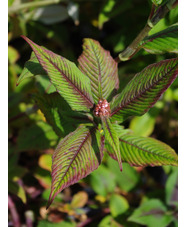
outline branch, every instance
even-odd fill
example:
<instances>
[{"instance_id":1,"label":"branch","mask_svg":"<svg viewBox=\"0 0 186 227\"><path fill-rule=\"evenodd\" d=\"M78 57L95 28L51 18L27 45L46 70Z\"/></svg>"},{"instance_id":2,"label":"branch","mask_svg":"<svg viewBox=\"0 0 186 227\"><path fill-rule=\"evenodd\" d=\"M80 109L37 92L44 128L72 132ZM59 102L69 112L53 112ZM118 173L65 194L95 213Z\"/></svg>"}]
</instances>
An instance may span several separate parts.
<instances>
[{"instance_id":1,"label":"branch","mask_svg":"<svg viewBox=\"0 0 186 227\"><path fill-rule=\"evenodd\" d=\"M169 0L168 2L161 6L157 7L153 4L152 7L151 12L147 21L147 23L140 33L138 35L128 47L122 52L121 52L115 60L119 63L121 61L126 61L132 58L139 50L138 46L141 41L146 37L151 29L163 18L164 18L167 13L177 5L178 1L176 0Z\"/></svg>"}]
</instances>

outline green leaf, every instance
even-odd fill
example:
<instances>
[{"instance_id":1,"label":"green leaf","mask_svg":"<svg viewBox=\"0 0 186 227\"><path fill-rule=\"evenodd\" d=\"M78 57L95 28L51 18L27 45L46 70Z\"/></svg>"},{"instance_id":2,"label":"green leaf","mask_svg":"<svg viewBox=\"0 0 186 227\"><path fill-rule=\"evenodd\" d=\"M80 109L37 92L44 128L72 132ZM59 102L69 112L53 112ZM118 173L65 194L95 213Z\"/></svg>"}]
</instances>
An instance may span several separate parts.
<instances>
[{"instance_id":1,"label":"green leaf","mask_svg":"<svg viewBox=\"0 0 186 227\"><path fill-rule=\"evenodd\" d=\"M23 70L17 81L17 87L24 79L28 78L33 77L36 75L45 75L47 74L42 67L39 62L34 52L32 52L31 55L30 59L26 62Z\"/></svg>"},{"instance_id":2,"label":"green leaf","mask_svg":"<svg viewBox=\"0 0 186 227\"><path fill-rule=\"evenodd\" d=\"M22 128L19 132L19 134L17 140L17 147L18 151L28 151L32 150L45 149L50 148L50 147L55 145L58 138L57 136L52 129L52 127L46 123L42 121L38 121L37 123L32 125L28 127Z\"/></svg>"},{"instance_id":3,"label":"green leaf","mask_svg":"<svg viewBox=\"0 0 186 227\"><path fill-rule=\"evenodd\" d=\"M108 215L102 219L99 224L98 227L121 227L121 224L117 222L116 223L116 219L115 221L111 215Z\"/></svg>"},{"instance_id":4,"label":"green leaf","mask_svg":"<svg viewBox=\"0 0 186 227\"><path fill-rule=\"evenodd\" d=\"M144 202L139 208L135 209L135 210L132 215L128 218L128 221L134 222L139 224L144 225L148 227L167 227L172 220L173 218L172 214L167 214L166 212L167 210L163 203L160 200L156 199L151 199L151 200Z\"/></svg>"},{"instance_id":5,"label":"green leaf","mask_svg":"<svg viewBox=\"0 0 186 227\"><path fill-rule=\"evenodd\" d=\"M123 196L115 194L113 194L110 198L109 205L112 216L115 218L120 215L124 213L128 210L129 206L128 202Z\"/></svg>"},{"instance_id":6,"label":"green leaf","mask_svg":"<svg viewBox=\"0 0 186 227\"><path fill-rule=\"evenodd\" d=\"M114 192L114 190L116 186L115 177L113 173L108 168L103 165L102 165L90 175L90 182L91 186L95 192L99 195L105 196L106 197L108 193Z\"/></svg>"},{"instance_id":7,"label":"green leaf","mask_svg":"<svg viewBox=\"0 0 186 227\"><path fill-rule=\"evenodd\" d=\"M49 76L43 75L37 75L35 78L35 85L37 88L39 92L39 93L44 94L46 93L49 94L56 92L56 88L54 86L50 81L48 77Z\"/></svg>"},{"instance_id":8,"label":"green leaf","mask_svg":"<svg viewBox=\"0 0 186 227\"><path fill-rule=\"evenodd\" d=\"M140 117L135 117L130 121L130 125L129 127L136 135L143 136L150 136L154 129L155 123L155 118L150 115L149 112Z\"/></svg>"},{"instance_id":9,"label":"green leaf","mask_svg":"<svg viewBox=\"0 0 186 227\"><path fill-rule=\"evenodd\" d=\"M9 180L8 183L8 190L11 194L12 193L17 196L21 199L23 203L26 203L26 195L24 190L23 187L16 182L14 182L11 180Z\"/></svg>"},{"instance_id":10,"label":"green leaf","mask_svg":"<svg viewBox=\"0 0 186 227\"><path fill-rule=\"evenodd\" d=\"M62 221L57 223L46 221L48 220L40 220L38 223L37 227L74 227L76 226L75 223L73 223L69 221Z\"/></svg>"},{"instance_id":11,"label":"green leaf","mask_svg":"<svg viewBox=\"0 0 186 227\"><path fill-rule=\"evenodd\" d=\"M119 144L119 138L116 132L112 126L112 125L109 119L103 116L101 117L104 133L106 141L110 144L113 149L116 158L119 164L120 170L121 172L122 170L122 164L120 151Z\"/></svg>"},{"instance_id":12,"label":"green leaf","mask_svg":"<svg viewBox=\"0 0 186 227\"><path fill-rule=\"evenodd\" d=\"M142 115L148 111L157 101L160 97L176 78L178 70L178 61L175 57L175 59L170 59L161 61L157 63L150 65L143 70L139 73L135 75L133 79L129 82L122 92L114 97L110 103L111 111L112 121L116 121L121 122L131 116L138 116Z\"/></svg>"},{"instance_id":13,"label":"green leaf","mask_svg":"<svg viewBox=\"0 0 186 227\"><path fill-rule=\"evenodd\" d=\"M153 3L157 6L161 4L163 0L151 0L152 2Z\"/></svg>"},{"instance_id":14,"label":"green leaf","mask_svg":"<svg viewBox=\"0 0 186 227\"><path fill-rule=\"evenodd\" d=\"M98 20L99 27L100 29L102 28L104 23L108 21L110 19L108 14L112 11L116 3L116 1L114 0L106 0L108 1L104 2L104 5L99 15Z\"/></svg>"},{"instance_id":15,"label":"green leaf","mask_svg":"<svg viewBox=\"0 0 186 227\"><path fill-rule=\"evenodd\" d=\"M45 95L34 94L33 97L39 107L44 115L47 121L53 128L57 135L62 137L75 130L79 124L86 123L91 123L91 121L89 120L87 115L75 112L75 114L72 110L66 101L57 93L53 93L51 94L43 94Z\"/></svg>"},{"instance_id":16,"label":"green leaf","mask_svg":"<svg viewBox=\"0 0 186 227\"><path fill-rule=\"evenodd\" d=\"M165 189L166 193L166 203L171 206L179 205L178 204L178 169L177 169L172 173L171 174L167 180Z\"/></svg>"},{"instance_id":17,"label":"green leaf","mask_svg":"<svg viewBox=\"0 0 186 227\"><path fill-rule=\"evenodd\" d=\"M99 43L99 42L92 39L84 39L83 48L83 52L79 58L78 59L79 64L79 68L82 72L83 73L88 76L91 81L91 87L94 100L97 104L99 99L107 99L110 94L114 88L118 89L119 83L118 77L117 62L111 57L110 52L103 49Z\"/></svg>"},{"instance_id":18,"label":"green leaf","mask_svg":"<svg viewBox=\"0 0 186 227\"><path fill-rule=\"evenodd\" d=\"M128 192L132 190L138 183L140 179L139 174L136 170L127 163L122 163L122 164L124 171L119 171L117 167L117 162L111 158L110 157L107 161L107 166L108 164L109 169L115 176L116 183L118 184L120 188L126 192Z\"/></svg>"},{"instance_id":19,"label":"green leaf","mask_svg":"<svg viewBox=\"0 0 186 227\"><path fill-rule=\"evenodd\" d=\"M177 162L178 160L177 155L173 149L166 144L157 140L153 138L136 136L131 134L127 134L120 137L120 144L121 158L123 162L127 162L128 163L132 166L149 166L147 165L153 166L170 165L177 166ZM110 156L116 160L115 153L111 149L109 150L108 151Z\"/></svg>"},{"instance_id":20,"label":"green leaf","mask_svg":"<svg viewBox=\"0 0 186 227\"><path fill-rule=\"evenodd\" d=\"M8 46L8 59L10 63L11 64L13 64L19 59L20 55L19 57L19 52L14 48L12 46Z\"/></svg>"},{"instance_id":21,"label":"green leaf","mask_svg":"<svg viewBox=\"0 0 186 227\"><path fill-rule=\"evenodd\" d=\"M42 168L46 170L51 171L52 160L52 156L49 154L42 154L39 158L38 165Z\"/></svg>"},{"instance_id":22,"label":"green leaf","mask_svg":"<svg viewBox=\"0 0 186 227\"><path fill-rule=\"evenodd\" d=\"M95 135L95 129L90 130L83 126L81 126L67 136L62 140L61 140L56 149L53 155L52 160L52 181L51 192L47 207L49 207L52 202L57 194L65 188L75 183L79 180L85 177L89 174L94 170L97 169L101 162L103 154L102 155L102 150L99 150L96 140Z\"/></svg>"},{"instance_id":23,"label":"green leaf","mask_svg":"<svg viewBox=\"0 0 186 227\"><path fill-rule=\"evenodd\" d=\"M139 44L139 48L142 48L148 52L152 54L163 54L167 52L172 53L178 53L178 25L172 25L166 29L157 33L147 37Z\"/></svg>"},{"instance_id":24,"label":"green leaf","mask_svg":"<svg viewBox=\"0 0 186 227\"><path fill-rule=\"evenodd\" d=\"M93 107L93 98L92 100L90 81L88 77L83 74L76 66L74 63L50 51L45 48L39 46L26 37L22 37L29 43L43 68L47 73L52 83L56 88L58 92L69 104L73 110L82 111L89 111L89 109Z\"/></svg>"}]
</instances>

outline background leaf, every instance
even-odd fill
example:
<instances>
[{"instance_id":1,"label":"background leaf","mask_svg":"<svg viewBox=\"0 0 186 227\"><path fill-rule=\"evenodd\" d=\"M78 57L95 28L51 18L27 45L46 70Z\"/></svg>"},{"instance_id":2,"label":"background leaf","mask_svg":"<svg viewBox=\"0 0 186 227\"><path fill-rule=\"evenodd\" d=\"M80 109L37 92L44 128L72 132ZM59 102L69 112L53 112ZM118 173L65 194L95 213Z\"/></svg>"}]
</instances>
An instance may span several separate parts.
<instances>
[{"instance_id":1,"label":"background leaf","mask_svg":"<svg viewBox=\"0 0 186 227\"><path fill-rule=\"evenodd\" d=\"M60 95L62 95L64 98L74 110L83 111L88 111L93 106L93 102L91 93L90 82L88 78L77 68L75 64L64 58L46 49L41 47L25 37L23 37L30 45L32 48L40 63L47 73L52 83L56 88Z\"/></svg>"},{"instance_id":2,"label":"background leaf","mask_svg":"<svg viewBox=\"0 0 186 227\"><path fill-rule=\"evenodd\" d=\"M79 127L78 129L71 133L62 140L61 140L56 149L53 155L52 160L53 160L52 165L52 183L51 192L47 208L59 192L70 185L74 184L79 180L85 177L98 167L100 165L102 158L102 151L100 151L97 145L96 140L94 133L85 127Z\"/></svg>"},{"instance_id":3,"label":"background leaf","mask_svg":"<svg viewBox=\"0 0 186 227\"><path fill-rule=\"evenodd\" d=\"M39 107L43 113L48 123L51 125L58 136L62 137L66 135L76 129L79 124L86 123L91 123L91 121L89 120L87 115L81 113L73 112L71 108L65 100L57 93L53 93L51 94L46 94L42 95L38 94L34 94L33 97Z\"/></svg>"},{"instance_id":4,"label":"background leaf","mask_svg":"<svg viewBox=\"0 0 186 227\"><path fill-rule=\"evenodd\" d=\"M107 168L103 165L100 165L98 169L94 171L91 175L90 182L91 186L95 192L99 195L106 196L109 192L113 192L115 188L116 185L115 178L114 174Z\"/></svg>"},{"instance_id":5,"label":"background leaf","mask_svg":"<svg viewBox=\"0 0 186 227\"><path fill-rule=\"evenodd\" d=\"M169 224L172 220L173 219L172 214L166 214L167 209L166 208L165 206L160 200L156 199L151 199L151 200L144 202L140 207L136 209L133 213L128 219L128 221L135 222L139 224L144 225L150 227L157 227L157 226L161 227L165 227L169 225Z\"/></svg>"},{"instance_id":6,"label":"background leaf","mask_svg":"<svg viewBox=\"0 0 186 227\"><path fill-rule=\"evenodd\" d=\"M117 66L117 62L111 57L110 52L103 49L99 43L99 42L92 39L84 39L83 48L83 52L81 55L78 59L79 64L79 68L84 74L88 76L91 81L91 88L93 96L95 103L98 103L99 98L100 99L107 99L110 94L114 88L118 88L119 84Z\"/></svg>"},{"instance_id":7,"label":"background leaf","mask_svg":"<svg viewBox=\"0 0 186 227\"><path fill-rule=\"evenodd\" d=\"M122 173L117 167L117 162L111 158L109 157L108 161L107 159L107 164L112 173L114 174L116 178L115 179L116 182L123 191L128 192L132 190L138 183L140 179L139 174L136 170L127 163L122 163L123 169Z\"/></svg>"},{"instance_id":8,"label":"background leaf","mask_svg":"<svg viewBox=\"0 0 186 227\"><path fill-rule=\"evenodd\" d=\"M117 121L121 122L130 116L139 116L143 114L149 110L157 101L165 90L169 87L176 77L178 68L178 59L171 59L169 60L165 60L158 63L153 64L147 67L139 73L135 75L135 76L127 85L122 92L113 98L110 104L111 110L112 121Z\"/></svg>"},{"instance_id":9,"label":"background leaf","mask_svg":"<svg viewBox=\"0 0 186 227\"><path fill-rule=\"evenodd\" d=\"M122 196L121 195L113 194L110 199L109 204L110 210L113 217L117 217L117 216L121 215L127 211L129 207L128 201Z\"/></svg>"},{"instance_id":10,"label":"background leaf","mask_svg":"<svg viewBox=\"0 0 186 227\"><path fill-rule=\"evenodd\" d=\"M166 203L171 206L177 206L178 204L178 169L175 169L175 171L173 171L167 180L165 189L166 191Z\"/></svg>"},{"instance_id":11,"label":"background leaf","mask_svg":"<svg viewBox=\"0 0 186 227\"><path fill-rule=\"evenodd\" d=\"M18 85L26 78L32 77L36 75L47 75L47 74L40 64L34 52L32 52L31 55L30 59L26 62L23 70L17 81L17 85Z\"/></svg>"},{"instance_id":12,"label":"background leaf","mask_svg":"<svg viewBox=\"0 0 186 227\"><path fill-rule=\"evenodd\" d=\"M28 127L22 128L19 133L17 143L17 150L20 151L25 151L37 149L45 149L50 148L50 147L55 145L58 138L58 137L53 130L51 126L46 123L42 121L40 121Z\"/></svg>"}]
</instances>

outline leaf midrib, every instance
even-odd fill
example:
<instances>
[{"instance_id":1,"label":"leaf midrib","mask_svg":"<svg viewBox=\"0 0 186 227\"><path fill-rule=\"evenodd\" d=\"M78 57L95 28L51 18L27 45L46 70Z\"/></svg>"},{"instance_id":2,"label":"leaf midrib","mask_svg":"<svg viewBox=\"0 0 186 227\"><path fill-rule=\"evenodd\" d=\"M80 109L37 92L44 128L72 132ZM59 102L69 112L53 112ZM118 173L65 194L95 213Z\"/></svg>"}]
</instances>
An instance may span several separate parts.
<instances>
[{"instance_id":1,"label":"leaf midrib","mask_svg":"<svg viewBox=\"0 0 186 227\"><path fill-rule=\"evenodd\" d=\"M171 160L176 161L175 159L168 157L168 158L163 156L163 155L158 154L154 153L151 152L145 149L138 146L123 139L119 139L120 141L128 144L129 145L136 147L136 148L145 152L152 155L161 157L167 159Z\"/></svg>"},{"instance_id":2,"label":"leaf midrib","mask_svg":"<svg viewBox=\"0 0 186 227\"><path fill-rule=\"evenodd\" d=\"M63 180L64 177L67 173L73 162L81 149L84 144L87 140L88 138L91 134L90 130L87 135L84 139L83 142L82 142L77 150L74 155L68 166L68 167L65 171L61 178L61 180L56 187L57 188L58 188Z\"/></svg>"},{"instance_id":3,"label":"leaf midrib","mask_svg":"<svg viewBox=\"0 0 186 227\"><path fill-rule=\"evenodd\" d=\"M79 90L69 79L56 65L51 62L51 60L44 55L43 56L58 70L65 78L67 82L68 81L72 86L83 98L87 100L87 101L92 107L93 104L89 98L88 100L88 97ZM60 55L59 57L62 58L62 62L63 60L63 59ZM48 73L46 69L45 71Z\"/></svg>"},{"instance_id":4,"label":"leaf midrib","mask_svg":"<svg viewBox=\"0 0 186 227\"><path fill-rule=\"evenodd\" d=\"M149 42L153 42L153 40L165 35L170 34L168 33L173 33L177 31L176 27L175 29L165 32L163 32L155 36L155 34L153 37L153 35L146 38L148 39L144 40L144 44L143 42L142 46L147 44Z\"/></svg>"},{"instance_id":5,"label":"leaf midrib","mask_svg":"<svg viewBox=\"0 0 186 227\"><path fill-rule=\"evenodd\" d=\"M100 84L101 90L101 94L100 95L102 96L97 98L101 98L102 99L103 98L102 89L102 75L100 66L99 59L95 50L94 45L93 46L91 41L90 44L95 54L95 57L98 64L98 72L99 70L98 79L99 77L98 82ZM99 92L98 95L99 96ZM99 85L98 86L99 88Z\"/></svg>"},{"instance_id":6,"label":"leaf midrib","mask_svg":"<svg viewBox=\"0 0 186 227\"><path fill-rule=\"evenodd\" d=\"M119 107L113 112L112 112L110 116L111 116L111 117L119 111L127 106L128 104L133 102L138 99L145 93L146 93L146 91L153 88L153 86L156 86L157 84L158 83L168 75L166 74L168 74L173 70L174 70L177 65L177 64L172 68L171 69L171 70L164 74L164 75L151 85L146 88L141 92L137 95L135 96L123 105ZM156 101L155 99L153 103L150 104L153 105ZM160 91L161 93L162 88Z\"/></svg>"}]
</instances>

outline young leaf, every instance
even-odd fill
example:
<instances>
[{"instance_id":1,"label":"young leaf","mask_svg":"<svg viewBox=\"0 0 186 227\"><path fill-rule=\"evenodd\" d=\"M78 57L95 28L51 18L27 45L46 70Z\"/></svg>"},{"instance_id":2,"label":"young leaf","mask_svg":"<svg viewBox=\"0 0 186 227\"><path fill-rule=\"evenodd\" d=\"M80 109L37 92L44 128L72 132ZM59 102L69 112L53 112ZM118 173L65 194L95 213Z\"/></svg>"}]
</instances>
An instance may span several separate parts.
<instances>
[{"instance_id":1,"label":"young leaf","mask_svg":"<svg viewBox=\"0 0 186 227\"><path fill-rule=\"evenodd\" d=\"M23 70L17 81L17 86L26 78L32 77L36 75L45 75L47 74L40 64L34 52L32 52L30 59L26 62Z\"/></svg>"},{"instance_id":2,"label":"young leaf","mask_svg":"<svg viewBox=\"0 0 186 227\"><path fill-rule=\"evenodd\" d=\"M143 70L139 73L135 75L133 79L127 85L122 92L114 97L110 104L111 110L112 121L118 121L120 122L131 116L138 116L142 115L150 109L157 101L160 97L176 78L178 70L178 61L175 57L175 59L170 59L161 61L157 63L150 65Z\"/></svg>"},{"instance_id":3,"label":"young leaf","mask_svg":"<svg viewBox=\"0 0 186 227\"><path fill-rule=\"evenodd\" d=\"M121 158L123 162L127 162L128 163L132 166L146 166L150 165L151 166L172 165L177 166L177 162L178 160L177 155L173 149L166 144L155 139L148 137L144 137L136 136L131 134L127 134L122 136L119 138L120 144ZM117 158L113 150L109 148L108 152L111 157L116 160L117 160Z\"/></svg>"},{"instance_id":4,"label":"young leaf","mask_svg":"<svg viewBox=\"0 0 186 227\"><path fill-rule=\"evenodd\" d=\"M91 87L93 96L95 103L97 103L99 99L107 99L110 94L114 88L118 89L119 84L118 75L117 63L111 56L109 52L109 51L104 50L98 42L92 39L84 39L83 48L83 52L79 58L78 60L79 64L79 68L82 72L83 73L89 77L91 81Z\"/></svg>"},{"instance_id":5,"label":"young leaf","mask_svg":"<svg viewBox=\"0 0 186 227\"><path fill-rule=\"evenodd\" d=\"M60 95L64 97L64 98L74 110L81 111L89 111L89 109L93 107L93 101L91 93L90 81L88 77L87 77L77 68L75 64L64 58L36 44L26 37L22 36L29 44L32 48L40 63L44 69L47 73L52 83L56 88Z\"/></svg>"},{"instance_id":6,"label":"young leaf","mask_svg":"<svg viewBox=\"0 0 186 227\"><path fill-rule=\"evenodd\" d=\"M173 25L164 30L152 35L147 37L139 44L139 48L142 48L148 52L152 54L162 54L167 52L174 53L178 53L178 25Z\"/></svg>"},{"instance_id":7,"label":"young leaf","mask_svg":"<svg viewBox=\"0 0 186 227\"><path fill-rule=\"evenodd\" d=\"M122 170L122 163L120 151L119 144L119 138L116 132L112 126L112 125L109 119L103 116L101 118L104 132L106 141L110 144L113 149L117 162L118 161L120 169L121 172Z\"/></svg>"},{"instance_id":8,"label":"young leaf","mask_svg":"<svg viewBox=\"0 0 186 227\"><path fill-rule=\"evenodd\" d=\"M81 126L60 141L53 155L52 160L52 182L51 191L47 207L48 208L58 193L65 188L75 183L79 180L85 177L98 167L100 164L103 156L102 151L98 147L95 136L95 130L90 130L83 126Z\"/></svg>"}]
</instances>

